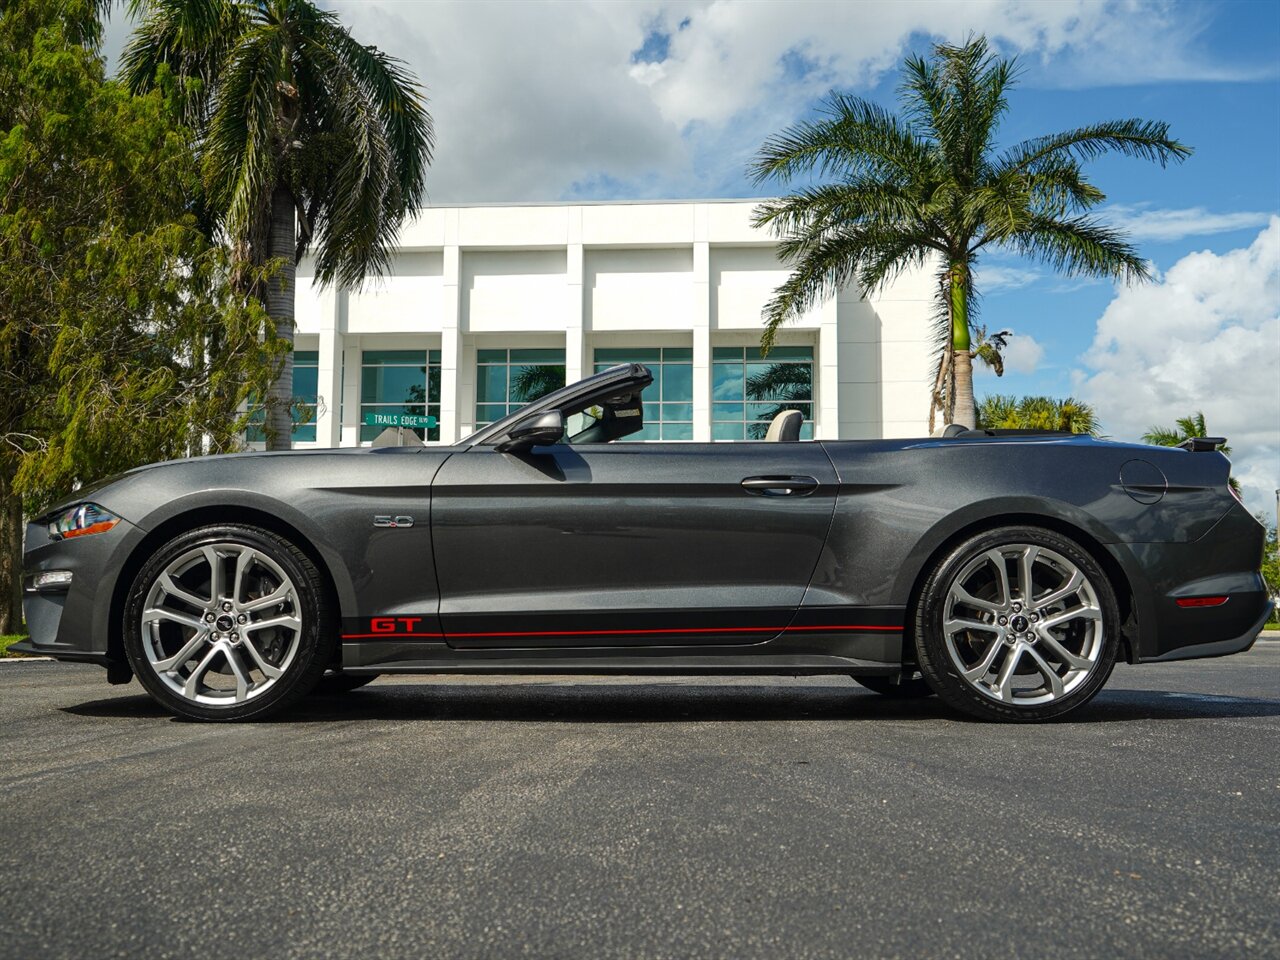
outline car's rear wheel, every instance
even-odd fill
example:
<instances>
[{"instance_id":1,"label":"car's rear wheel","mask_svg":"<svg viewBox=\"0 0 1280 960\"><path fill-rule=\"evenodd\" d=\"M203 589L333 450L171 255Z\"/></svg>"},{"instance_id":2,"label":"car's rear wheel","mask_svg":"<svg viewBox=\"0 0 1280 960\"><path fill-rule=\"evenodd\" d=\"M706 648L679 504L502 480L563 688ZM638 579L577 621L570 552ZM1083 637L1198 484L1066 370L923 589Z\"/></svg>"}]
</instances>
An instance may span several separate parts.
<instances>
[{"instance_id":1,"label":"car's rear wheel","mask_svg":"<svg viewBox=\"0 0 1280 960\"><path fill-rule=\"evenodd\" d=\"M867 689L879 694L896 699L917 699L933 696L934 692L919 670L906 670L896 683L892 678L884 676L854 676L854 680Z\"/></svg>"},{"instance_id":2,"label":"car's rear wheel","mask_svg":"<svg viewBox=\"0 0 1280 960\"><path fill-rule=\"evenodd\" d=\"M1120 619L1114 589L1096 560L1074 540L1049 530L1027 526L1009 526L978 534L956 547L933 568L921 590L914 623L917 660L926 681L948 705L980 718L1019 721L1051 719L1083 706L1102 688L1112 671L1118 652Z\"/></svg>"},{"instance_id":3,"label":"car's rear wheel","mask_svg":"<svg viewBox=\"0 0 1280 960\"><path fill-rule=\"evenodd\" d=\"M364 686L376 679L378 674L349 674L332 670L325 673L312 691L314 694L323 696L344 694Z\"/></svg>"},{"instance_id":4,"label":"car's rear wheel","mask_svg":"<svg viewBox=\"0 0 1280 960\"><path fill-rule=\"evenodd\" d=\"M324 674L333 641L330 611L319 570L296 545L268 530L246 525L222 524L198 528L176 536L157 550L139 572L125 605L124 646L135 674L151 695L172 712L191 718L210 720L240 720L258 717L287 706L311 690Z\"/></svg>"}]
</instances>

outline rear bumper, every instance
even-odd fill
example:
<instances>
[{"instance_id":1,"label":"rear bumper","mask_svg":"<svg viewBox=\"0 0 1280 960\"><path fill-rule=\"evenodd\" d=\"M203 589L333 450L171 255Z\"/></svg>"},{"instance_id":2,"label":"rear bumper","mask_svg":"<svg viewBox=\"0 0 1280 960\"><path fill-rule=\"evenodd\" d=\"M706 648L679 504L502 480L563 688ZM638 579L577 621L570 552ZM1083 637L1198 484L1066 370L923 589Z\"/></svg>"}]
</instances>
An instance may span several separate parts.
<instances>
[{"instance_id":1,"label":"rear bumper","mask_svg":"<svg viewBox=\"0 0 1280 960\"><path fill-rule=\"evenodd\" d=\"M1158 662L1226 656L1247 651L1253 646L1268 620L1274 605L1268 601L1261 615L1255 624L1238 636L1226 639L1188 645L1176 648L1154 657L1143 658L1142 662Z\"/></svg>"},{"instance_id":2,"label":"rear bumper","mask_svg":"<svg viewBox=\"0 0 1280 960\"><path fill-rule=\"evenodd\" d=\"M1131 543L1107 545L1110 552L1125 572L1131 586L1135 621L1133 661L1154 662L1226 655L1248 649L1264 625L1272 604L1260 571L1265 535L1263 527L1242 506L1234 505L1207 533L1195 541L1182 543ZM1226 601L1212 606L1181 606L1178 601L1224 596Z\"/></svg>"}]
</instances>

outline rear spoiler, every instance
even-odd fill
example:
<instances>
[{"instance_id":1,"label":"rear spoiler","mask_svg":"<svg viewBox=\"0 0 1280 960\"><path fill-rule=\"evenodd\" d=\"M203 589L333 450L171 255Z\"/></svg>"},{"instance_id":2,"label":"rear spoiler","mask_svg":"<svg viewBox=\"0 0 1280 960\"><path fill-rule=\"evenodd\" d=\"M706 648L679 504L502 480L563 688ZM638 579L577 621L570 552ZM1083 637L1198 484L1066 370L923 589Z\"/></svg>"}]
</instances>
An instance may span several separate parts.
<instances>
[{"instance_id":1,"label":"rear spoiler","mask_svg":"<svg viewBox=\"0 0 1280 960\"><path fill-rule=\"evenodd\" d=\"M1228 439L1224 437L1191 437L1178 444L1179 448L1193 452L1212 452L1225 445Z\"/></svg>"}]
</instances>

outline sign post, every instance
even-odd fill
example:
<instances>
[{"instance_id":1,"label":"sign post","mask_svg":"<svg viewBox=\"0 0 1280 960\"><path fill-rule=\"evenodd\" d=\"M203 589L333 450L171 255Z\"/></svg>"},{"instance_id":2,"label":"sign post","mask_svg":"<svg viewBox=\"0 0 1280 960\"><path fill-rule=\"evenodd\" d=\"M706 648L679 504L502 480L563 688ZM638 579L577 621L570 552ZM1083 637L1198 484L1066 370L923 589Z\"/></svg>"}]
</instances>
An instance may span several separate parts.
<instances>
[{"instance_id":1,"label":"sign post","mask_svg":"<svg viewBox=\"0 0 1280 960\"><path fill-rule=\"evenodd\" d=\"M364 415L363 420L364 425L388 428L394 428L398 430L399 445L404 446L404 430L409 429L418 429L429 430L435 428L438 422L437 417L403 413L388 413L372 412Z\"/></svg>"}]
</instances>

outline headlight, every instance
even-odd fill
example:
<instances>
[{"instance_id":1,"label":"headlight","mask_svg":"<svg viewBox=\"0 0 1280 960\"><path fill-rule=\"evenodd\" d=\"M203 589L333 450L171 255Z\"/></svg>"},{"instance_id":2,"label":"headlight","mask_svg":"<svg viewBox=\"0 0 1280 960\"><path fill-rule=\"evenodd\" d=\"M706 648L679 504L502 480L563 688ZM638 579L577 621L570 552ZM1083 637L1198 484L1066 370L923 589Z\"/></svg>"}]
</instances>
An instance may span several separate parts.
<instances>
[{"instance_id":1,"label":"headlight","mask_svg":"<svg viewBox=\"0 0 1280 960\"><path fill-rule=\"evenodd\" d=\"M48 525L50 537L57 540L106 532L115 526L120 519L96 504L90 503L82 503L66 509L52 518Z\"/></svg>"}]
</instances>

